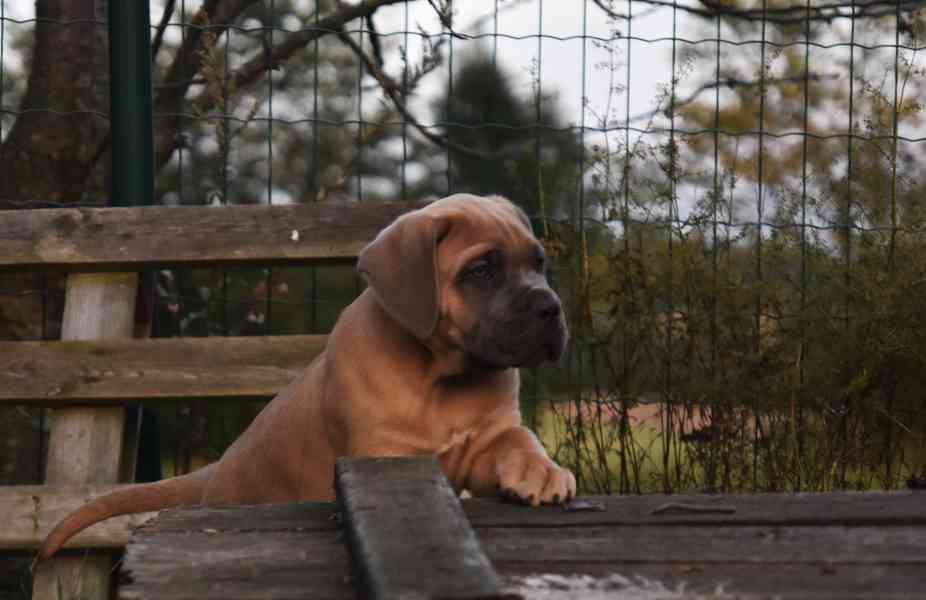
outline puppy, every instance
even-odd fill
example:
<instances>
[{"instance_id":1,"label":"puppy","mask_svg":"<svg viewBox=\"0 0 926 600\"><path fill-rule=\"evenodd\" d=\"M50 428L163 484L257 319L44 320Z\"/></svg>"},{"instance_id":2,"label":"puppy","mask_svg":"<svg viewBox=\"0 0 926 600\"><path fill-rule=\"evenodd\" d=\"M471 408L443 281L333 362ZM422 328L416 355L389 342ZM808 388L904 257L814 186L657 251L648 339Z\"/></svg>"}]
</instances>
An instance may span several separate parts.
<instances>
[{"instance_id":1,"label":"puppy","mask_svg":"<svg viewBox=\"0 0 926 600\"><path fill-rule=\"evenodd\" d=\"M543 250L523 212L505 198L456 194L399 217L359 254L358 268L370 286L342 312L323 351L298 379L276 396L217 462L184 476L120 490L91 501L65 518L49 535L39 552L42 559L53 555L74 533L111 516L193 504L211 505L334 500L333 468L337 456L389 456L435 454L454 489L478 495L502 494L533 505L566 502L576 494L573 474L552 462L535 436L521 425L518 402L519 367L559 360L567 342L567 330L559 299L546 282Z\"/></svg>"}]
</instances>

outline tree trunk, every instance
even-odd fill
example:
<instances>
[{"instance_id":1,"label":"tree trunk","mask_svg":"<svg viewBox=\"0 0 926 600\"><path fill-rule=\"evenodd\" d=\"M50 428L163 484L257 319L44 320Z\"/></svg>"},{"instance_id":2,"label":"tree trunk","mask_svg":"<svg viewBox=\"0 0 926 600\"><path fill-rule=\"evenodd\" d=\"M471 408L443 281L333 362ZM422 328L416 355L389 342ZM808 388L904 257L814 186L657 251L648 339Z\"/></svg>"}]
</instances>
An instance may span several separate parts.
<instances>
[{"instance_id":1,"label":"tree trunk","mask_svg":"<svg viewBox=\"0 0 926 600\"><path fill-rule=\"evenodd\" d=\"M109 64L106 1L38 0L36 4L36 25L33 57L27 91L20 107L21 112L0 149L0 199L24 208L46 203L105 202L105 187L103 181L89 181L89 175L109 129Z\"/></svg>"},{"instance_id":2,"label":"tree trunk","mask_svg":"<svg viewBox=\"0 0 926 600\"><path fill-rule=\"evenodd\" d=\"M20 113L0 148L0 208L27 208L82 202L105 204L107 195L106 168L94 168L109 131L109 63L106 0L37 0L36 5L36 23L33 55L27 90L19 108ZM63 280L60 276L30 274L0 274L0 339L56 338L59 334ZM39 410L22 407L0 407L0 484L40 482L39 455L41 438Z\"/></svg>"}]
</instances>

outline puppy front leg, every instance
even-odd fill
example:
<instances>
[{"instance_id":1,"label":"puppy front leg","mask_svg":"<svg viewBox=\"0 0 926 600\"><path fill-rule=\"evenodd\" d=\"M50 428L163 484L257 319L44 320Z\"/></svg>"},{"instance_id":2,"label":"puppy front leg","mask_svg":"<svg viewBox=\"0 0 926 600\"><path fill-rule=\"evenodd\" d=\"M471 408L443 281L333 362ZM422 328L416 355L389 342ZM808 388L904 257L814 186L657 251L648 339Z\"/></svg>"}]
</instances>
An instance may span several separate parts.
<instances>
[{"instance_id":1,"label":"puppy front leg","mask_svg":"<svg viewBox=\"0 0 926 600\"><path fill-rule=\"evenodd\" d=\"M556 504L567 502L576 495L576 483L574 475L567 469L561 468L549 458L545 450L532 432L522 426L515 426L504 430L490 442L475 460L471 469L467 487L476 495L489 495L496 493L536 506L540 504Z\"/></svg>"}]
</instances>

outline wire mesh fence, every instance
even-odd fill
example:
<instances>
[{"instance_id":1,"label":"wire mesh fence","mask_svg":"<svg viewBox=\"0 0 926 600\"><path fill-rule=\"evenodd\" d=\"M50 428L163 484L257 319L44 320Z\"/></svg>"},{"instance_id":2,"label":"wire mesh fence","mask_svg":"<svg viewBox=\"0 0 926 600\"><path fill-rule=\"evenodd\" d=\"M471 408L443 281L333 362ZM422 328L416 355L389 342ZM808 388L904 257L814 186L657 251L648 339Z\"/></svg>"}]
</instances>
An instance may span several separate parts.
<instances>
[{"instance_id":1,"label":"wire mesh fence","mask_svg":"<svg viewBox=\"0 0 926 600\"><path fill-rule=\"evenodd\" d=\"M926 279L924 220L918 171L926 140L922 124L924 15L919 1L677 3L660 0L499 1L387 0L357 4L304 0L168 0L152 3L156 200L161 205L413 201L460 192L503 193L526 209L552 260L550 275L568 310L572 338L565 362L524 373L522 412L554 454L577 471L583 490L604 492L809 490L900 487L926 471L926 404L922 401L926 328L919 301ZM35 14L31 2L0 1L0 203L7 209L106 204L109 149L105 3L49 3L48 14ZM154 336L325 333L363 285L349 267L158 271L147 288ZM181 471L224 448L254 411L159 408L166 465ZM0 289L0 336L10 339L56 338L63 295L59 278L16 277ZM32 427L41 446L41 416L23 411L16 427Z\"/></svg>"}]
</instances>

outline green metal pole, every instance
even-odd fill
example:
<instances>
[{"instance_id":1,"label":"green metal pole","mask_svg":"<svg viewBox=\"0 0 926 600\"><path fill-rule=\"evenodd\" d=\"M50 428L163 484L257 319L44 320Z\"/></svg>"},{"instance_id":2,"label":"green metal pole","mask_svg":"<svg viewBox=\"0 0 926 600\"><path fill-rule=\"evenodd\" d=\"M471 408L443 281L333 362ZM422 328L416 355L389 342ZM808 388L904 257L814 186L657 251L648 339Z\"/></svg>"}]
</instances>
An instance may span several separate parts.
<instances>
[{"instance_id":1,"label":"green metal pole","mask_svg":"<svg viewBox=\"0 0 926 600\"><path fill-rule=\"evenodd\" d=\"M109 0L108 22L110 60L111 130L112 167L110 205L124 207L152 205L154 196L152 67L149 0ZM130 481L148 481L161 479L156 414L145 414L143 404L126 405L125 419L134 431L135 455L122 458L135 466L120 473ZM147 312L140 320L151 324L154 310L153 271L138 274L142 297L152 300L139 304L135 309ZM147 433L142 434L142 422Z\"/></svg>"},{"instance_id":2,"label":"green metal pole","mask_svg":"<svg viewBox=\"0 0 926 600\"><path fill-rule=\"evenodd\" d=\"M109 31L111 78L112 189L111 206L153 205L153 155L150 21L148 0L109 0Z\"/></svg>"}]
</instances>

